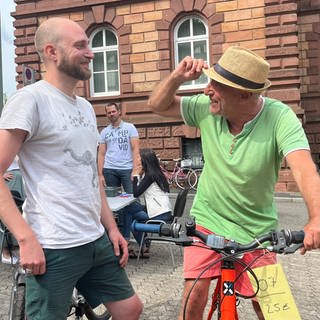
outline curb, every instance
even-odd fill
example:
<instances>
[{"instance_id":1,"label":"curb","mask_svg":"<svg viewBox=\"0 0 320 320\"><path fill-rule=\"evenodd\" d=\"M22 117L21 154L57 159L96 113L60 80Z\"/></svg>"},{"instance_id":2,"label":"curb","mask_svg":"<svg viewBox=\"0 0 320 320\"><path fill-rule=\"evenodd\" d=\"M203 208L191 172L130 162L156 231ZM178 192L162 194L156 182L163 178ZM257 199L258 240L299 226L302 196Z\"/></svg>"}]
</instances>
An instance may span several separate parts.
<instances>
[{"instance_id":1,"label":"curb","mask_svg":"<svg viewBox=\"0 0 320 320\"><path fill-rule=\"evenodd\" d=\"M304 202L304 200L300 193L296 192L275 192L274 194L274 198L276 201L287 202ZM177 194L180 190L181 189L171 189L170 192L169 197L173 199L175 199ZM189 199L193 199L195 195L195 191L191 190L193 191L190 191L187 197Z\"/></svg>"},{"instance_id":2,"label":"curb","mask_svg":"<svg viewBox=\"0 0 320 320\"><path fill-rule=\"evenodd\" d=\"M296 192L278 192L274 194L274 198L278 201L283 201L300 202L304 202L304 200L300 193Z\"/></svg>"}]
</instances>

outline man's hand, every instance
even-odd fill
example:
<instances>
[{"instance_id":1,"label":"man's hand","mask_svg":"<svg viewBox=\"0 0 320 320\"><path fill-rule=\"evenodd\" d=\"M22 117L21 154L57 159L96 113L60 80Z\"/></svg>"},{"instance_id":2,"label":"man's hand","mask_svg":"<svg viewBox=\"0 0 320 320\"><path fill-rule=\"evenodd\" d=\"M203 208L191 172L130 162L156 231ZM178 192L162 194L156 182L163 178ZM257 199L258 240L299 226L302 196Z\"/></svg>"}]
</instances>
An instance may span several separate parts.
<instances>
[{"instance_id":1,"label":"man's hand","mask_svg":"<svg viewBox=\"0 0 320 320\"><path fill-rule=\"evenodd\" d=\"M320 249L320 221L314 220L308 221L308 223L304 228L305 233L304 244L304 248L301 249L301 254L305 254L306 252L307 251L315 249Z\"/></svg>"},{"instance_id":2,"label":"man's hand","mask_svg":"<svg viewBox=\"0 0 320 320\"><path fill-rule=\"evenodd\" d=\"M112 243L114 248L114 252L116 256L120 256L121 253L120 261L119 262L121 267L125 267L126 263L127 265L129 255L128 254L128 247L127 242L123 237L119 231L117 227L110 229L108 231L109 238Z\"/></svg>"},{"instance_id":3,"label":"man's hand","mask_svg":"<svg viewBox=\"0 0 320 320\"><path fill-rule=\"evenodd\" d=\"M208 64L202 59L193 59L192 57L188 56L181 61L175 70L174 69L173 75L178 78L181 83L188 81L197 79L201 76L203 68L207 69L208 68Z\"/></svg>"},{"instance_id":4,"label":"man's hand","mask_svg":"<svg viewBox=\"0 0 320 320\"><path fill-rule=\"evenodd\" d=\"M177 91L183 82L194 80L197 79L201 76L203 68L208 68L207 63L201 59L194 59L188 56L183 59L172 73L166 78L159 83L154 89L148 100L148 105L151 110L152 111L162 116L174 118L178 120L183 120L180 111L180 107L181 97L177 95Z\"/></svg>"},{"instance_id":5,"label":"man's hand","mask_svg":"<svg viewBox=\"0 0 320 320\"><path fill-rule=\"evenodd\" d=\"M20 252L20 264L26 272L35 275L40 275L46 273L46 262L44 253L42 248L40 244L36 238L34 237L19 242Z\"/></svg>"}]
</instances>

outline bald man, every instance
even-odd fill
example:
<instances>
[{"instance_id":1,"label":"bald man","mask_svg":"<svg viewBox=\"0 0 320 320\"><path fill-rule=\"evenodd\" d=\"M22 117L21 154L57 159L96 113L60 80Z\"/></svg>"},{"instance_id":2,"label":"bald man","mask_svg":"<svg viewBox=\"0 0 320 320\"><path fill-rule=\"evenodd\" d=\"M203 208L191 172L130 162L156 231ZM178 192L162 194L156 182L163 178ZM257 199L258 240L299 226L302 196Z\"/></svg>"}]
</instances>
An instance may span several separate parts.
<instances>
[{"instance_id":1,"label":"bald man","mask_svg":"<svg viewBox=\"0 0 320 320\"><path fill-rule=\"evenodd\" d=\"M75 94L75 89L79 80L87 80L92 75L88 65L93 58L86 34L78 24L70 20L61 18L51 18L41 24L35 35L35 45L46 69L44 79L17 91L5 106L0 122L0 149L7 151L0 154L0 218L16 238L20 247L20 263L26 271L27 298L26 309L28 320L43 319L49 320L66 319L73 287L77 287L93 307L103 302L112 315L112 319L138 319L142 311L142 304L132 287L124 270L128 257L127 243L119 232L98 179L96 160L98 137L95 114L89 102ZM15 206L2 175L18 153L22 172L25 179L27 197L24 208L23 217Z\"/></svg>"}]
</instances>

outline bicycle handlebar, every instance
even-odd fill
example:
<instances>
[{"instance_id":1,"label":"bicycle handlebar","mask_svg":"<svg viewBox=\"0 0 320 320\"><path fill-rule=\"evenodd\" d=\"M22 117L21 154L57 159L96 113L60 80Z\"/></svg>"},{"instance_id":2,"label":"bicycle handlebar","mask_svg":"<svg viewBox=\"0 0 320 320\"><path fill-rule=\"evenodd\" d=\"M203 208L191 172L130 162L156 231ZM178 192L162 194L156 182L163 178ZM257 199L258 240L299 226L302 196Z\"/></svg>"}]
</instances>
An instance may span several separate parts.
<instances>
[{"instance_id":1,"label":"bicycle handlebar","mask_svg":"<svg viewBox=\"0 0 320 320\"><path fill-rule=\"evenodd\" d=\"M188 246L198 241L190 237L194 236L197 237L210 248L218 252L233 254L252 250L259 247L266 242L271 242L266 248L270 251L277 253L289 254L294 252L303 246L304 235L304 231L292 231L288 229L283 229L279 231L272 230L268 233L258 237L250 243L242 245L232 240L227 240L222 236L211 234L207 235L197 230L194 218L191 218L186 220L184 227L176 221L171 224L164 223L160 224L145 224L134 221L132 225L132 230L149 233L155 233L160 236L156 238L152 237L151 239L173 242L179 245Z\"/></svg>"}]
</instances>

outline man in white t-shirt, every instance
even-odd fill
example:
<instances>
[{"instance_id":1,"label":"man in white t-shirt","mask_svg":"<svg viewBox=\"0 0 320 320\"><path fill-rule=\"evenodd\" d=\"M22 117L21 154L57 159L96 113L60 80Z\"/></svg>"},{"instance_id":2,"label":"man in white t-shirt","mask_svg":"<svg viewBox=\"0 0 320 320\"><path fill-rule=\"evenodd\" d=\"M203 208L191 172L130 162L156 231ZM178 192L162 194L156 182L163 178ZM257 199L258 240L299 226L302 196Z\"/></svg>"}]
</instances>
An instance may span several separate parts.
<instances>
[{"instance_id":1,"label":"man in white t-shirt","mask_svg":"<svg viewBox=\"0 0 320 320\"><path fill-rule=\"evenodd\" d=\"M103 302L111 313L113 319L127 319L138 320L142 310L142 304L133 289L124 270L128 257L127 243L118 230L111 211L107 203L102 186L99 182L96 161L96 150L98 139L95 114L89 102L74 93L79 80L87 80L92 75L88 65L94 56L88 45L87 35L77 23L63 18L51 18L41 24L35 35L35 44L46 70L44 79L17 91L8 101L3 111L0 121L0 149L7 151L0 154L0 218L16 238L20 248L20 263L26 271L26 313L28 319L43 319L50 320L65 319L69 310L69 303L73 288L77 287L93 307ZM19 152L20 168L25 179L26 195L22 217L14 203L2 176L13 160Z\"/></svg>"}]
</instances>

